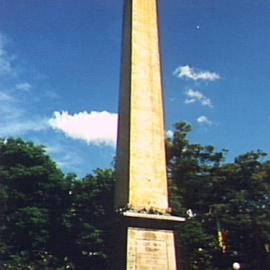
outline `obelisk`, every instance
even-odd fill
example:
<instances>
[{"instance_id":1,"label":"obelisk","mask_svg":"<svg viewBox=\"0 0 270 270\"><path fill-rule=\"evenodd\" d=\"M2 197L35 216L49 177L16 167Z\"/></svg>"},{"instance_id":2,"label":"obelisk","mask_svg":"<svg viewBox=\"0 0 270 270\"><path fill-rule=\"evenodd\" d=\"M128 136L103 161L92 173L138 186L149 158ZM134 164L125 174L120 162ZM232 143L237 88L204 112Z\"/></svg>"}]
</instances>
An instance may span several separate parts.
<instances>
[{"instance_id":1,"label":"obelisk","mask_svg":"<svg viewBox=\"0 0 270 270\"><path fill-rule=\"evenodd\" d=\"M117 170L117 180L115 190L115 206L119 213L121 235L119 242L118 256L115 263L115 270L177 270L176 261L173 226L175 222L183 221L183 218L170 216L168 202L168 187L166 170L164 112L162 81L161 73L158 6L157 0L124 0L124 10L121 77L120 87L117 154L116 166Z\"/></svg>"}]
</instances>

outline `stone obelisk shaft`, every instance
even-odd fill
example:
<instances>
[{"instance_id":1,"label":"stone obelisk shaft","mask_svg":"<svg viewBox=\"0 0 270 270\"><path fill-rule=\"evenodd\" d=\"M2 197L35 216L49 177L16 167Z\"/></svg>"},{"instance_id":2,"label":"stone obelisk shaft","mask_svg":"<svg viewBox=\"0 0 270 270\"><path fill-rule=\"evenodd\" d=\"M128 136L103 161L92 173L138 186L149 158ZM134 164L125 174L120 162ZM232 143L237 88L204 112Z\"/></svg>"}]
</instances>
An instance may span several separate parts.
<instances>
[{"instance_id":1,"label":"stone obelisk shaft","mask_svg":"<svg viewBox=\"0 0 270 270\"><path fill-rule=\"evenodd\" d=\"M183 219L168 215L168 189L166 169L165 148L163 98L160 57L157 0L124 0L124 12L122 69L120 91L117 152L117 177L115 195L115 206L119 211L114 232L117 238L113 242L117 243L114 250L113 270L177 270L174 236L174 224L183 221Z\"/></svg>"},{"instance_id":2,"label":"stone obelisk shaft","mask_svg":"<svg viewBox=\"0 0 270 270\"><path fill-rule=\"evenodd\" d=\"M125 0L124 15L124 30L121 83L120 90L119 118L117 152L117 170L118 180L116 186L116 207L123 207L127 206L135 210L146 209L146 210L153 209L164 213L168 207L166 164L165 158L163 96L160 59L157 0Z\"/></svg>"}]
</instances>

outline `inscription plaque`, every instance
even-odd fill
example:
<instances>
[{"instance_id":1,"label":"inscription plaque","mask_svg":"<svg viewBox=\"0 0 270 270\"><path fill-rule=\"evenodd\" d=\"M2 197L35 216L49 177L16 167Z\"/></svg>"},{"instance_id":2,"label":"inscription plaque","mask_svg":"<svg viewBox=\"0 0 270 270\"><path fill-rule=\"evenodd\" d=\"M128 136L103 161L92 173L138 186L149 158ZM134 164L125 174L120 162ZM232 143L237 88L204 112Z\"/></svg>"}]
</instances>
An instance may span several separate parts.
<instances>
[{"instance_id":1,"label":"inscription plaque","mask_svg":"<svg viewBox=\"0 0 270 270\"><path fill-rule=\"evenodd\" d=\"M138 228L128 228L128 251L127 270L176 270L175 256L174 241L174 236L173 231L158 230Z\"/></svg>"},{"instance_id":2,"label":"inscription plaque","mask_svg":"<svg viewBox=\"0 0 270 270\"><path fill-rule=\"evenodd\" d=\"M136 263L135 261L136 266L135 270L139 270L141 265L146 265L145 270L168 270L168 266L167 261L168 261L166 241L148 240L137 240L136 247L137 247L136 254Z\"/></svg>"}]
</instances>

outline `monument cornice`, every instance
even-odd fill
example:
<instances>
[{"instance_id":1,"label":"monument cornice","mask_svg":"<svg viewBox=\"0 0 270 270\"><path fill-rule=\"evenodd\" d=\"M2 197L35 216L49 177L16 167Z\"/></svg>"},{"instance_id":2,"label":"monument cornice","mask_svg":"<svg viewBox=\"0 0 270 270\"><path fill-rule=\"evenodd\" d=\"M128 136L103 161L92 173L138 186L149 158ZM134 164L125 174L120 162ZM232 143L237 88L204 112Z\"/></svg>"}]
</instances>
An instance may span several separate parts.
<instances>
[{"instance_id":1,"label":"monument cornice","mask_svg":"<svg viewBox=\"0 0 270 270\"><path fill-rule=\"evenodd\" d=\"M142 213L130 211L126 211L120 214L124 215L122 216L133 218L137 218L148 219L164 221L175 222L181 223L179 222L185 222L186 220L185 218L176 216L169 215L157 214Z\"/></svg>"}]
</instances>

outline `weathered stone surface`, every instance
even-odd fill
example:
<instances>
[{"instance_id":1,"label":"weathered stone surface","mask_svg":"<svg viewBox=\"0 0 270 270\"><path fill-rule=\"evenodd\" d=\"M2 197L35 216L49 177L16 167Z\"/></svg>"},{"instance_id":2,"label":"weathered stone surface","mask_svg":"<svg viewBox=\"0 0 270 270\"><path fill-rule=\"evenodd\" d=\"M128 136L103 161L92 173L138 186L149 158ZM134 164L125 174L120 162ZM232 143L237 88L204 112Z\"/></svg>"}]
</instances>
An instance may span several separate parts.
<instances>
[{"instance_id":1,"label":"weathered stone surface","mask_svg":"<svg viewBox=\"0 0 270 270\"><path fill-rule=\"evenodd\" d=\"M127 0L125 10L124 57L130 57L130 60L123 59L122 68L122 77L119 113L118 145L117 150L117 170L118 174L116 206L120 207L130 204L134 209L152 208L166 211L168 207L166 167L166 161L165 161L163 96L160 65L157 4L156 0Z\"/></svg>"},{"instance_id":2,"label":"weathered stone surface","mask_svg":"<svg viewBox=\"0 0 270 270\"><path fill-rule=\"evenodd\" d=\"M128 255L127 270L176 270L175 254L174 241L174 236L173 231L156 230L136 228L128 228Z\"/></svg>"}]
</instances>

